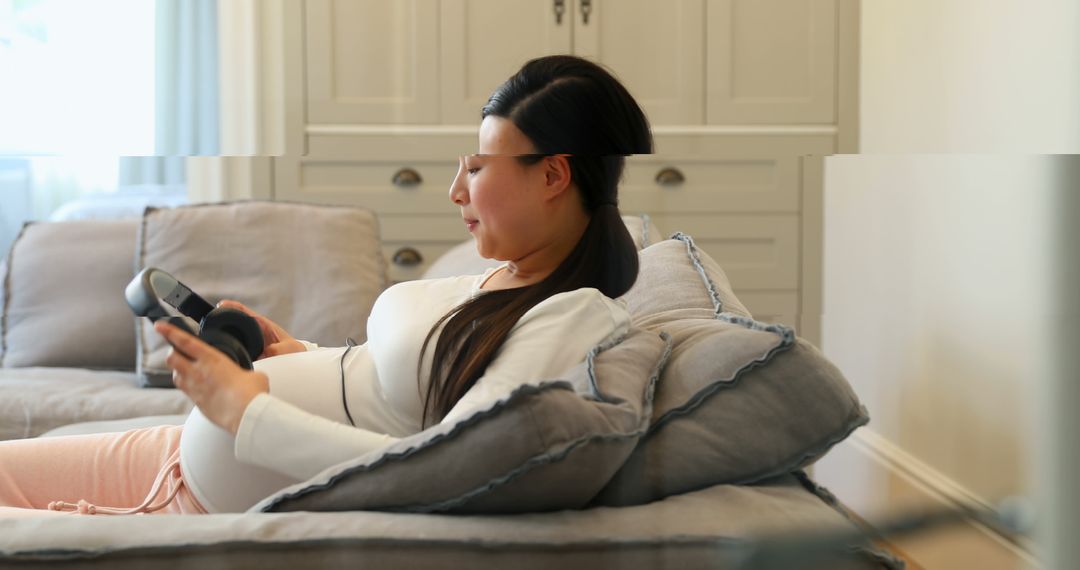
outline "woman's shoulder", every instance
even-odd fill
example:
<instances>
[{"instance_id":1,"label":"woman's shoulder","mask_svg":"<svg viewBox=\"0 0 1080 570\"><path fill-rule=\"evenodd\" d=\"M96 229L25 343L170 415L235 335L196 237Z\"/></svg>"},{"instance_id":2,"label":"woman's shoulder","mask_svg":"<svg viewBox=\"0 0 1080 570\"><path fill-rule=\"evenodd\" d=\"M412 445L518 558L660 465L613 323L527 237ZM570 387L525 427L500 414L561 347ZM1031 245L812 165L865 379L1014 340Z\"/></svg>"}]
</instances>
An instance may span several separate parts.
<instances>
[{"instance_id":1,"label":"woman's shoulder","mask_svg":"<svg viewBox=\"0 0 1080 570\"><path fill-rule=\"evenodd\" d=\"M553 316L570 319L580 319L590 315L609 316L614 323L628 322L630 318L623 300L611 299L595 288L585 287L556 294L549 297L538 303L523 315L522 320Z\"/></svg>"}]
</instances>

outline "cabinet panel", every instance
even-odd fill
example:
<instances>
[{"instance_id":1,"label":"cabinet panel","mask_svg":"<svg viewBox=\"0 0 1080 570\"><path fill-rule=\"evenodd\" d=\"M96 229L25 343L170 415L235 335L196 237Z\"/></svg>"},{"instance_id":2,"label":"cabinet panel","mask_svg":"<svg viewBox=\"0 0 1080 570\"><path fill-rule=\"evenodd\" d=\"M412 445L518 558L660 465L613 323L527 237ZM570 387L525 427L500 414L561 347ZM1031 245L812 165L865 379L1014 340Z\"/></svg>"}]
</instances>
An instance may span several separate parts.
<instances>
[{"instance_id":1,"label":"cabinet panel","mask_svg":"<svg viewBox=\"0 0 1080 570\"><path fill-rule=\"evenodd\" d=\"M307 0L305 15L307 94L307 118L310 123L401 124L438 122L439 67L438 62L438 0Z\"/></svg>"},{"instance_id":2,"label":"cabinet panel","mask_svg":"<svg viewBox=\"0 0 1080 570\"><path fill-rule=\"evenodd\" d=\"M659 2L652 0L592 0L587 23L582 13L580 0L575 0L574 4L574 53L597 61L611 68L643 108L652 124L685 125L702 124L704 120L704 82L702 74L704 62L704 0L678 0Z\"/></svg>"},{"instance_id":3,"label":"cabinet panel","mask_svg":"<svg viewBox=\"0 0 1080 570\"><path fill-rule=\"evenodd\" d=\"M656 224L668 237L675 232L682 232L693 237L695 244L718 263L727 275L736 291L749 290L793 290L799 288L799 219L797 214L785 215L671 215L659 212L648 212Z\"/></svg>"},{"instance_id":4,"label":"cabinet panel","mask_svg":"<svg viewBox=\"0 0 1080 570\"><path fill-rule=\"evenodd\" d=\"M798 291L772 292L750 290L746 291L735 290L736 295L751 313L756 320L769 323L780 323L797 329L798 313Z\"/></svg>"},{"instance_id":5,"label":"cabinet panel","mask_svg":"<svg viewBox=\"0 0 1080 570\"><path fill-rule=\"evenodd\" d=\"M797 212L799 208L799 159L793 156L750 158L728 158L709 160L678 159L670 160L658 155L648 156L638 155L628 159L624 178L620 188L620 206L626 211L644 211L676 213L727 212ZM684 180L676 183L674 179Z\"/></svg>"},{"instance_id":6,"label":"cabinet panel","mask_svg":"<svg viewBox=\"0 0 1080 570\"><path fill-rule=\"evenodd\" d=\"M507 79L528 60L539 56L571 52L572 18L568 7L560 20L556 16L553 0L442 0L441 9L442 122L448 124L478 124L482 108L493 90Z\"/></svg>"},{"instance_id":7,"label":"cabinet panel","mask_svg":"<svg viewBox=\"0 0 1080 570\"><path fill-rule=\"evenodd\" d=\"M832 123L835 119L837 8L835 0L708 0L706 53L707 67L707 123L718 124Z\"/></svg>"}]
</instances>

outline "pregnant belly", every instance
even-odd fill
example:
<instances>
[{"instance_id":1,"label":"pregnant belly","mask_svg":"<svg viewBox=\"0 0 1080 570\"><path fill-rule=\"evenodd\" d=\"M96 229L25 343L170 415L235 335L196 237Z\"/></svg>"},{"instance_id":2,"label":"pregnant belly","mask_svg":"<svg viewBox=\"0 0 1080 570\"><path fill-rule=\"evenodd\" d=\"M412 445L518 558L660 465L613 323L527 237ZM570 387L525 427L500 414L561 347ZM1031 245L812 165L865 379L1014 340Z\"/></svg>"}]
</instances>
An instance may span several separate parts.
<instances>
[{"instance_id":1,"label":"pregnant belly","mask_svg":"<svg viewBox=\"0 0 1080 570\"><path fill-rule=\"evenodd\" d=\"M181 466L185 482L194 495L208 512L244 512L264 498L298 481L271 470L239 462L234 455L234 436L210 422L196 407L189 415L184 425L180 444Z\"/></svg>"},{"instance_id":2,"label":"pregnant belly","mask_svg":"<svg viewBox=\"0 0 1080 570\"><path fill-rule=\"evenodd\" d=\"M181 438L181 464L185 481L197 499L209 512L243 512L272 494L299 481L275 471L237 461L234 452L235 436L211 423L196 407L186 420ZM270 377L270 394L305 410L341 422L347 421L342 404L339 366L343 349L329 348L259 360L254 367ZM356 346L346 360L353 368L370 366L364 350Z\"/></svg>"}]
</instances>

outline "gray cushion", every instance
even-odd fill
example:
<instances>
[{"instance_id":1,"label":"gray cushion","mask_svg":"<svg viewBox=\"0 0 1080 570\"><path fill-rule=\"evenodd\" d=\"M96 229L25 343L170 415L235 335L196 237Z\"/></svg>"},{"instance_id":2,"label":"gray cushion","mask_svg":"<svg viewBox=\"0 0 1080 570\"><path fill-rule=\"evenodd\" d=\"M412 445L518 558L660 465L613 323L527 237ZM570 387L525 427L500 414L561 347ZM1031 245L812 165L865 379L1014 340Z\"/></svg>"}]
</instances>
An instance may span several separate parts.
<instances>
[{"instance_id":1,"label":"gray cushion","mask_svg":"<svg viewBox=\"0 0 1080 570\"><path fill-rule=\"evenodd\" d=\"M673 350L658 384L650 429L624 465L597 498L596 503L612 505L638 504L719 483L748 484L794 470L811 462L869 420L866 411L841 373L812 345L796 337L790 328L780 325L768 325L727 313L711 318L694 318L695 310L675 311L685 318L667 318L652 322L650 327L670 334Z\"/></svg>"},{"instance_id":2,"label":"gray cushion","mask_svg":"<svg viewBox=\"0 0 1080 570\"><path fill-rule=\"evenodd\" d=\"M123 290L132 277L137 219L31 223L26 225L14 243L3 276L3 313L0 317L0 361L3 367L68 366L94 369L134 370L135 364L134 318L124 299Z\"/></svg>"},{"instance_id":3,"label":"gray cushion","mask_svg":"<svg viewBox=\"0 0 1080 570\"><path fill-rule=\"evenodd\" d=\"M169 209L148 208L143 216L138 242L138 268L152 266L165 270L212 303L227 298L238 300L277 322L298 338L326 345L343 345L347 336L362 344L366 339L366 320L375 299L387 285L386 264L380 249L376 216L368 209L353 207L255 201L178 207ZM152 329L149 319L139 319L137 332L139 377L148 385L171 386L171 373L165 365L168 346Z\"/></svg>"},{"instance_id":4,"label":"gray cushion","mask_svg":"<svg viewBox=\"0 0 1080 570\"><path fill-rule=\"evenodd\" d=\"M726 275L717 263L703 251L698 249L690 236L678 232L669 239L658 242L643 249L639 255L639 275L633 287L621 298L626 301L628 310L637 323L641 318L648 317L654 321L663 320L665 313L693 308L701 317L726 312L749 317L750 313L737 298Z\"/></svg>"},{"instance_id":5,"label":"gray cushion","mask_svg":"<svg viewBox=\"0 0 1080 570\"><path fill-rule=\"evenodd\" d=\"M647 427L655 381L668 353L669 344L661 336L634 328L620 343L593 348L585 362L569 371L563 378L520 387L505 398L459 422L439 424L378 451L330 469L308 481L286 489L255 506L253 510L276 511L315 510L388 510L414 512L524 512L583 507L619 468Z\"/></svg>"},{"instance_id":6,"label":"gray cushion","mask_svg":"<svg viewBox=\"0 0 1080 570\"><path fill-rule=\"evenodd\" d=\"M76 517L60 515L48 519L0 517L0 566L23 567L67 566L90 569L201 568L424 568L457 569L494 568L575 570L605 568L827 568L836 570L904 567L894 558L867 546L852 523L793 476L788 476L756 486L718 486L642 506L506 515L477 515L465 516L371 512L327 513L258 513L137 517ZM826 549L817 536L841 537L836 549Z\"/></svg>"},{"instance_id":7,"label":"gray cushion","mask_svg":"<svg viewBox=\"0 0 1080 570\"><path fill-rule=\"evenodd\" d=\"M182 414L191 410L192 402L185 394L177 390L148 390L140 388L134 372L110 371L98 371L76 368L56 368L30 367L0 369L0 440L36 437L50 430L78 422L119 420L149 415Z\"/></svg>"}]
</instances>

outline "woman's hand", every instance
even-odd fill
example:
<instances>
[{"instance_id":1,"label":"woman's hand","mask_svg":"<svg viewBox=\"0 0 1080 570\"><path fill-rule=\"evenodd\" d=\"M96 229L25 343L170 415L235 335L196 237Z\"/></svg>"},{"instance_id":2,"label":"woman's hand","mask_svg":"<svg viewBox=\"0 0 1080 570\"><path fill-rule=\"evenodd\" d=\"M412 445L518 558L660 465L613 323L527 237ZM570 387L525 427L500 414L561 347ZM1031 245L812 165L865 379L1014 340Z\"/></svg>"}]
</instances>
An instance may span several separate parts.
<instances>
[{"instance_id":1,"label":"woman's hand","mask_svg":"<svg viewBox=\"0 0 1080 570\"><path fill-rule=\"evenodd\" d=\"M279 355L307 351L306 346L301 343L293 337L280 326L264 316L256 312L239 302L231 300L223 300L217 306L224 307L241 311L252 317L259 323L264 339L264 351L255 359L257 360Z\"/></svg>"},{"instance_id":2,"label":"woman's hand","mask_svg":"<svg viewBox=\"0 0 1080 570\"><path fill-rule=\"evenodd\" d=\"M174 370L173 381L178 388L190 397L206 418L213 423L235 435L248 404L260 393L269 392L269 379L264 373L245 370L219 351L196 337L163 321L157 321L153 328L174 346L166 360L167 365Z\"/></svg>"}]
</instances>

